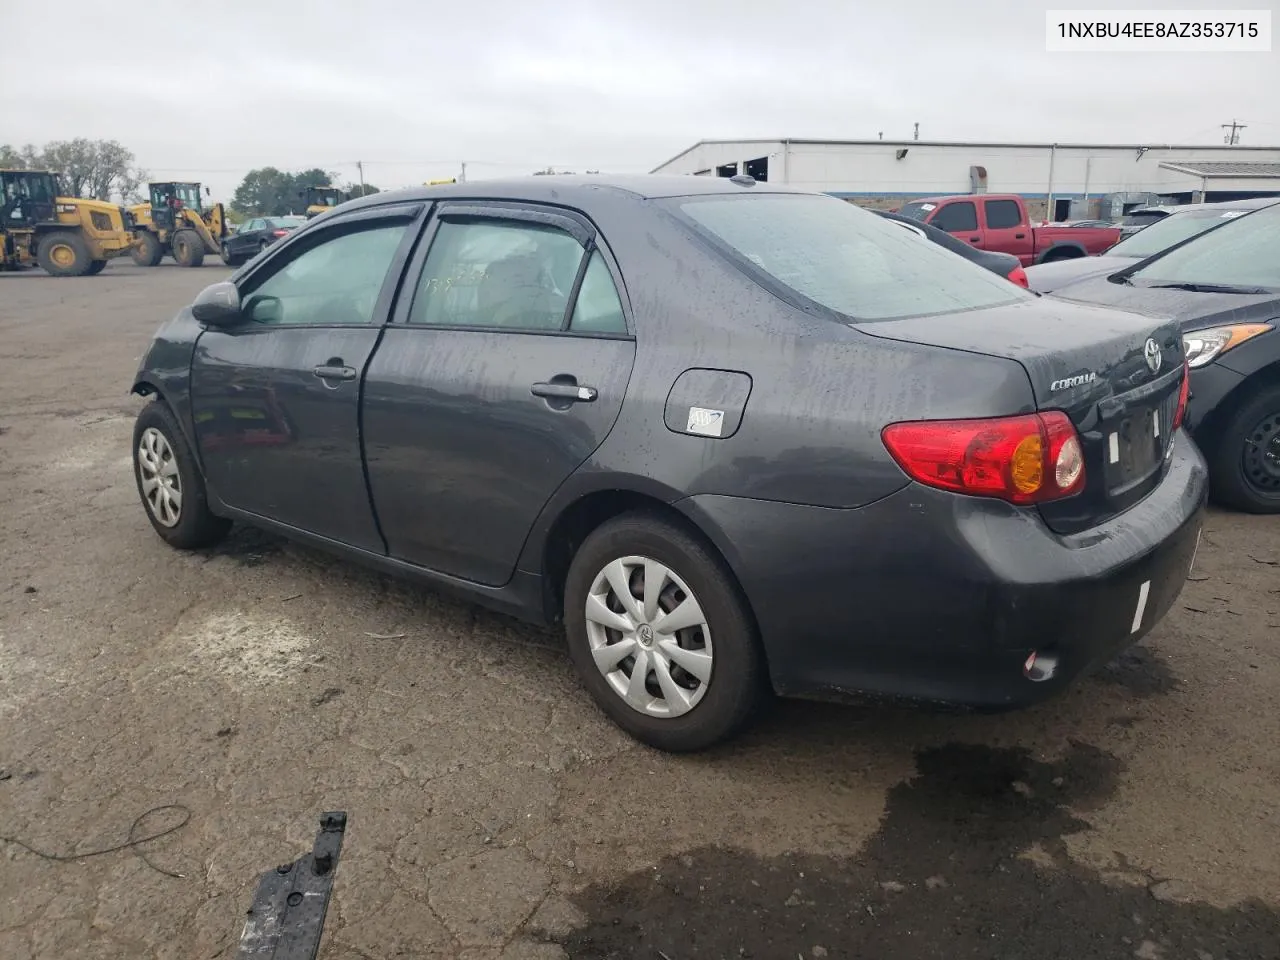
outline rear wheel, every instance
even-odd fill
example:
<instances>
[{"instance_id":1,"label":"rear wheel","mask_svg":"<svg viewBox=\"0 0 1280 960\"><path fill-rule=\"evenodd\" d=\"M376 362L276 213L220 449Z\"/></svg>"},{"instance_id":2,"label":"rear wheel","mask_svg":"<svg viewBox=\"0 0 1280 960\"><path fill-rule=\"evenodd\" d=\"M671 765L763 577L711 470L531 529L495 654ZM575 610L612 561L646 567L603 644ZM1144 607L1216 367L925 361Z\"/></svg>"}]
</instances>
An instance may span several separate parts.
<instances>
[{"instance_id":1,"label":"rear wheel","mask_svg":"<svg viewBox=\"0 0 1280 960\"><path fill-rule=\"evenodd\" d=\"M135 265L143 267L153 267L159 264L163 256L163 248L157 236L148 230L138 231L135 237L135 241L130 250L130 255Z\"/></svg>"},{"instance_id":2,"label":"rear wheel","mask_svg":"<svg viewBox=\"0 0 1280 960\"><path fill-rule=\"evenodd\" d=\"M639 512L610 520L588 536L572 561L566 581L564 617L570 654L585 687L608 716L634 738L660 749L672 751L700 750L730 737L745 724L765 693L763 661L753 622L738 586L720 559L704 543L667 519Z\"/></svg>"},{"instance_id":3,"label":"rear wheel","mask_svg":"<svg viewBox=\"0 0 1280 960\"><path fill-rule=\"evenodd\" d=\"M153 400L139 414L134 429L133 458L136 484L145 511L155 531L172 546L181 549L193 549L212 545L224 537L231 525L229 520L215 516L208 509L206 488L196 462L171 410L163 401Z\"/></svg>"},{"instance_id":4,"label":"rear wheel","mask_svg":"<svg viewBox=\"0 0 1280 960\"><path fill-rule=\"evenodd\" d=\"M46 235L40 239L37 249L37 261L46 272L55 277L76 277L85 275L89 272L92 261L88 246L82 237L73 232L54 232Z\"/></svg>"},{"instance_id":5,"label":"rear wheel","mask_svg":"<svg viewBox=\"0 0 1280 960\"><path fill-rule=\"evenodd\" d=\"M184 229L176 232L173 237L171 243L173 259L181 266L186 267L198 267L202 265L205 252L203 240L194 230Z\"/></svg>"},{"instance_id":6,"label":"rear wheel","mask_svg":"<svg viewBox=\"0 0 1280 960\"><path fill-rule=\"evenodd\" d=\"M96 275L102 272L107 264L107 260L92 260L88 269L85 275Z\"/></svg>"},{"instance_id":7,"label":"rear wheel","mask_svg":"<svg viewBox=\"0 0 1280 960\"><path fill-rule=\"evenodd\" d=\"M1280 513L1280 385L1268 385L1256 390L1230 417L1223 426L1218 444L1211 461L1211 489L1215 498L1222 503L1250 513Z\"/></svg>"}]
</instances>

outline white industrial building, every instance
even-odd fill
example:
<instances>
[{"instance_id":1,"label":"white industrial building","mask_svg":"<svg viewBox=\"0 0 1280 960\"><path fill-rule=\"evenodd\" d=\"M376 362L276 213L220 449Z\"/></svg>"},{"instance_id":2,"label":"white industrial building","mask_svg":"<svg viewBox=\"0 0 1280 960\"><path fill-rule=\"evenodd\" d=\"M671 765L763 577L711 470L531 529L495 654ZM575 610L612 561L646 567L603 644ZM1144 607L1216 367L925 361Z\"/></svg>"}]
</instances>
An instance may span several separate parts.
<instances>
[{"instance_id":1,"label":"white industrial building","mask_svg":"<svg viewBox=\"0 0 1280 960\"><path fill-rule=\"evenodd\" d=\"M1019 194L1027 200L1033 216L1053 219L1117 217L1133 207L1149 203L1187 203L1280 194L1280 147L1013 143L865 140L775 140L703 140L656 168L653 173L729 176L744 172L755 178L820 191L870 206L885 208L924 196L982 192Z\"/></svg>"}]
</instances>

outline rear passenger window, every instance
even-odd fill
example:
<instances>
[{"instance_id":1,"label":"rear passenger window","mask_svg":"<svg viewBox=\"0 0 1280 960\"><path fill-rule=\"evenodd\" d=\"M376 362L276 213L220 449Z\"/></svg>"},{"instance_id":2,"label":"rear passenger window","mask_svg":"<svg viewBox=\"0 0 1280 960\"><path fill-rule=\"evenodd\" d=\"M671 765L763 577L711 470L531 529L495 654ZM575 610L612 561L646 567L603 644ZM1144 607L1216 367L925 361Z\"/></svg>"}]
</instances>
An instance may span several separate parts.
<instances>
[{"instance_id":1,"label":"rear passenger window","mask_svg":"<svg viewBox=\"0 0 1280 960\"><path fill-rule=\"evenodd\" d=\"M975 206L971 201L962 201L948 204L944 206L930 223L934 226L948 232L976 231L978 227Z\"/></svg>"},{"instance_id":2,"label":"rear passenger window","mask_svg":"<svg viewBox=\"0 0 1280 960\"><path fill-rule=\"evenodd\" d=\"M426 260L408 322L426 325L561 331L584 249L571 235L554 228L523 222L440 222Z\"/></svg>"},{"instance_id":3,"label":"rear passenger window","mask_svg":"<svg viewBox=\"0 0 1280 960\"><path fill-rule=\"evenodd\" d=\"M987 227L991 229L1006 229L1021 226L1021 215L1017 204L1014 200L1002 199L984 201Z\"/></svg>"},{"instance_id":4,"label":"rear passenger window","mask_svg":"<svg viewBox=\"0 0 1280 960\"><path fill-rule=\"evenodd\" d=\"M599 250L593 252L582 282L570 325L572 331L586 333L628 333L620 298L609 270Z\"/></svg>"}]
</instances>

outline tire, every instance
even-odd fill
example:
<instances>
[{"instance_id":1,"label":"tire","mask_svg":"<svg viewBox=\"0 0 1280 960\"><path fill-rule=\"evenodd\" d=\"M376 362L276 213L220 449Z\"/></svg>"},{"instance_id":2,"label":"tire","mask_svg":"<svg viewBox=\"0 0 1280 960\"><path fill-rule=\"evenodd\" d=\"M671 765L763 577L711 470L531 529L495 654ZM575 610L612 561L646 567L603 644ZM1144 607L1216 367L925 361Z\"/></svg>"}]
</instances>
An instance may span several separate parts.
<instances>
[{"instance_id":1,"label":"tire","mask_svg":"<svg viewBox=\"0 0 1280 960\"><path fill-rule=\"evenodd\" d=\"M171 247L173 259L182 267L197 267L202 266L205 253L204 241L196 231L188 229L177 230L171 240Z\"/></svg>"},{"instance_id":2,"label":"tire","mask_svg":"<svg viewBox=\"0 0 1280 960\"><path fill-rule=\"evenodd\" d=\"M240 256L229 254L227 248L224 243L221 249L221 258L224 264L231 267L238 267L244 263L245 259Z\"/></svg>"},{"instance_id":3,"label":"tire","mask_svg":"<svg viewBox=\"0 0 1280 960\"><path fill-rule=\"evenodd\" d=\"M667 752L699 751L730 738L744 726L762 700L766 688L763 658L752 616L733 576L708 546L676 524L649 513L632 513L610 520L591 533L577 551L566 576L564 617L569 651L580 678L601 709L622 729L639 741ZM662 657L666 679L679 685L678 696L693 705L685 712L670 716L668 686L659 686L656 655L663 650L663 631L642 622L630 637L587 616L587 602L594 592L596 609L623 609L605 569L621 561L637 612L644 617L643 602L634 598L642 589L647 563L630 565L624 558L656 562L667 569L659 609L669 612L695 598L704 626L676 631L677 643L690 667L710 647L710 662L700 661L709 674L701 680L683 669L677 659ZM614 683L625 689L634 675L635 655L642 652L650 663L643 689L636 688L636 699L647 704L644 709L633 707ZM614 661L609 678L597 664L593 651L623 645L637 652Z\"/></svg>"},{"instance_id":4,"label":"tire","mask_svg":"<svg viewBox=\"0 0 1280 960\"><path fill-rule=\"evenodd\" d=\"M158 238L155 234L148 230L140 230L135 235L135 240L130 250L130 255L135 265L142 267L153 267L159 264L163 256L164 250Z\"/></svg>"},{"instance_id":5,"label":"tire","mask_svg":"<svg viewBox=\"0 0 1280 960\"><path fill-rule=\"evenodd\" d=\"M87 242L77 233L66 231L59 231L47 234L40 239L37 249L37 262L46 272L55 277L76 277L86 275L90 268L92 261Z\"/></svg>"},{"instance_id":6,"label":"tire","mask_svg":"<svg viewBox=\"0 0 1280 960\"><path fill-rule=\"evenodd\" d=\"M163 401L156 399L146 405L139 414L135 424L132 455L136 485L145 512L155 531L172 547L187 550L211 546L225 537L231 525L231 521L216 516L209 511L205 484L190 448L171 410ZM168 482L163 484L170 494L149 493L148 484L158 474ZM178 497L176 509L171 512L156 504L166 501L172 505L174 491ZM165 468L177 467L172 474Z\"/></svg>"},{"instance_id":7,"label":"tire","mask_svg":"<svg viewBox=\"0 0 1280 960\"><path fill-rule=\"evenodd\" d=\"M92 260L88 269L85 274L90 276L99 274L106 267L108 260Z\"/></svg>"},{"instance_id":8,"label":"tire","mask_svg":"<svg viewBox=\"0 0 1280 960\"><path fill-rule=\"evenodd\" d=\"M1261 514L1280 514L1280 384L1268 384L1256 388L1222 425L1217 443L1210 458L1210 488L1214 499L1223 504L1247 512Z\"/></svg>"}]
</instances>

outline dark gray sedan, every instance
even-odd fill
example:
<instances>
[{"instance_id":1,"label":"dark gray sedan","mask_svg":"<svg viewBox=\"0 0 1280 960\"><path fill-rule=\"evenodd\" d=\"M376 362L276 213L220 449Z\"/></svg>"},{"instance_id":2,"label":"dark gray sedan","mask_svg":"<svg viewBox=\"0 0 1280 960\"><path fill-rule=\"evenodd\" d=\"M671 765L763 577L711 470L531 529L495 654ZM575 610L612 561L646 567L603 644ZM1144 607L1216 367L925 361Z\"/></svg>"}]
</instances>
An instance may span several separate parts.
<instances>
[{"instance_id":1,"label":"dark gray sedan","mask_svg":"<svg viewBox=\"0 0 1280 960\"><path fill-rule=\"evenodd\" d=\"M153 528L175 548L206 548L242 520L540 623L563 621L573 662L598 705L635 737L666 750L700 749L737 731L767 692L821 698L864 692L1001 709L1041 700L1146 633L1173 605L1194 558L1206 489L1204 462L1181 428L1188 380L1177 325L1112 310L1044 300L838 198L725 179L590 176L449 185L358 199L288 235L160 328L132 387L152 399L137 417L134 452L138 490Z\"/></svg>"}]
</instances>

